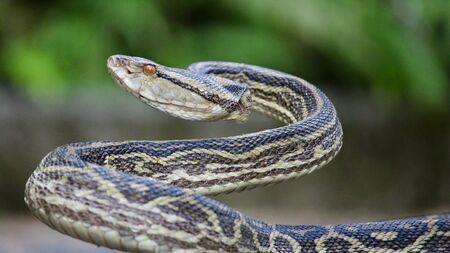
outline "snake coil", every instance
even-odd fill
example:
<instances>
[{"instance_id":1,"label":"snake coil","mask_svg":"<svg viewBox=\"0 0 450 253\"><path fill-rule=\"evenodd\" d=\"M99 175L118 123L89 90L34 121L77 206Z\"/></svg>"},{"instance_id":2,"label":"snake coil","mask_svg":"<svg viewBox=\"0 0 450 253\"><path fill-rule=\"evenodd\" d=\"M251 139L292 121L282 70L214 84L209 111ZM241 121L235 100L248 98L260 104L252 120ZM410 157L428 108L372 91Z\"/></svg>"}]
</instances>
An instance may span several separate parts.
<instances>
[{"instance_id":1,"label":"snake coil","mask_svg":"<svg viewBox=\"0 0 450 253\"><path fill-rule=\"evenodd\" d=\"M203 195L241 190L274 183L308 174L330 161L338 152L342 144L342 129L333 104L320 90L300 78L280 72L256 66L224 62L202 62L191 65L187 70L170 68L142 58L114 55L108 59L109 72L122 87L147 104L175 116L192 120L245 120L250 112L254 110L285 123L282 127L233 137L191 140L154 141L90 142L69 144L57 148L44 158L29 179L26 186L25 201L35 216L53 229L78 239L114 249L137 252L353 252L450 252L449 214L360 224L324 225L274 225L252 218Z\"/></svg>"}]
</instances>

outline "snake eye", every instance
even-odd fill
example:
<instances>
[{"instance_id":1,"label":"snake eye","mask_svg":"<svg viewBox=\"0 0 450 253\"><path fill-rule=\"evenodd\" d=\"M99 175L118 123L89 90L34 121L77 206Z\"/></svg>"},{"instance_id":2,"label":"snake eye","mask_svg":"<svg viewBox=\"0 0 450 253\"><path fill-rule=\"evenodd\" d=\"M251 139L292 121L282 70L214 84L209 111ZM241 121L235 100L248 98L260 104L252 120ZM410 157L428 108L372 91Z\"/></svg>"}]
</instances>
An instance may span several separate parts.
<instances>
[{"instance_id":1,"label":"snake eye","mask_svg":"<svg viewBox=\"0 0 450 253\"><path fill-rule=\"evenodd\" d=\"M155 74L156 72L156 68L154 66L150 65L146 65L143 67L143 71L146 75L151 76Z\"/></svg>"}]
</instances>

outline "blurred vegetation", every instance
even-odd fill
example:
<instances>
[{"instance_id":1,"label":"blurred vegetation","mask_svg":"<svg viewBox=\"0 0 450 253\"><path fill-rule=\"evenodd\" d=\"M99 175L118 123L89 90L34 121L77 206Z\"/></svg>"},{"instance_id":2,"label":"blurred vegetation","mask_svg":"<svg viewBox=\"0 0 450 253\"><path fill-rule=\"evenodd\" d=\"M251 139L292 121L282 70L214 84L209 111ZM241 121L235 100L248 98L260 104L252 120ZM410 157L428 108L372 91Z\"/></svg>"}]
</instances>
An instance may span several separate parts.
<instances>
[{"instance_id":1,"label":"blurred vegetation","mask_svg":"<svg viewBox=\"0 0 450 253\"><path fill-rule=\"evenodd\" d=\"M423 1L415 0L375 1L273 1L267 0L197 1L151 1L129 0L94 1L84 0L62 1L1 0L0 8L0 85L7 85L27 91L32 97L49 100L53 97L61 99L68 95L72 87L100 85L110 82L104 63L109 55L118 53L136 55L152 59L165 65L184 67L192 62L206 60L223 60L245 62L283 70L300 76L311 81L344 89L367 89L382 102L397 102L406 100L419 106L424 105L431 110L446 110L448 106L450 57L450 1L444 0Z\"/></svg>"}]
</instances>

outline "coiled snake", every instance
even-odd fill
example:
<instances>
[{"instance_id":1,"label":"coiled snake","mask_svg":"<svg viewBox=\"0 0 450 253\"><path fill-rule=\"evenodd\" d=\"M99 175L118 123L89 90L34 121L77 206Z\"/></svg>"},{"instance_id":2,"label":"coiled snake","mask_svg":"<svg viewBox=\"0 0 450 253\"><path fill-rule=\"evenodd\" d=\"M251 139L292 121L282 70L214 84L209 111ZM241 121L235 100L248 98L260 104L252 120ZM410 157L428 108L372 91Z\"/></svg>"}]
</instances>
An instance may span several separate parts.
<instances>
[{"instance_id":1,"label":"coiled snake","mask_svg":"<svg viewBox=\"0 0 450 253\"><path fill-rule=\"evenodd\" d=\"M26 186L25 201L36 217L52 228L76 238L102 246L126 251L145 252L450 252L449 214L361 224L324 225L279 225L269 224L244 215L216 201L201 195L235 191L292 179L311 172L327 163L338 153L342 143L342 130L334 106L320 90L300 78L276 71L251 65L223 62L202 62L191 65L186 70L166 67L143 58L115 55L108 59L108 71L121 86L147 104L175 116L192 120L245 120L251 110L255 110L287 124L282 127L234 137L192 140L156 141L94 142L69 144L57 148L45 157L29 179Z\"/></svg>"}]
</instances>

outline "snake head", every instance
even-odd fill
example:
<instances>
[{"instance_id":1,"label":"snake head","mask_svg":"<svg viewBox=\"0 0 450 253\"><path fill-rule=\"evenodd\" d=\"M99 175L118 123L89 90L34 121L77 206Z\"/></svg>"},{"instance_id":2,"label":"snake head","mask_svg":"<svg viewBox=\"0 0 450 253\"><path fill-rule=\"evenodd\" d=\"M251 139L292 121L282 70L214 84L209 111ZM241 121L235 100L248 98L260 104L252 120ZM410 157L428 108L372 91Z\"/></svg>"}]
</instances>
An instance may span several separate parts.
<instances>
[{"instance_id":1,"label":"snake head","mask_svg":"<svg viewBox=\"0 0 450 253\"><path fill-rule=\"evenodd\" d=\"M113 55L108 58L107 65L109 71L113 78L127 91L132 94L145 103L155 108L177 117L185 119L206 121L223 119L228 120L242 121L246 119L250 111L251 103L251 99L250 92L246 85L234 82L230 80L216 77L188 70L167 67L146 59L138 57L119 55ZM231 85L234 89L228 89Z\"/></svg>"}]
</instances>

